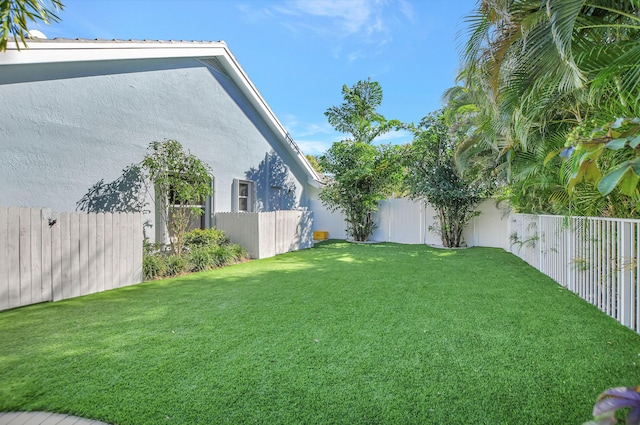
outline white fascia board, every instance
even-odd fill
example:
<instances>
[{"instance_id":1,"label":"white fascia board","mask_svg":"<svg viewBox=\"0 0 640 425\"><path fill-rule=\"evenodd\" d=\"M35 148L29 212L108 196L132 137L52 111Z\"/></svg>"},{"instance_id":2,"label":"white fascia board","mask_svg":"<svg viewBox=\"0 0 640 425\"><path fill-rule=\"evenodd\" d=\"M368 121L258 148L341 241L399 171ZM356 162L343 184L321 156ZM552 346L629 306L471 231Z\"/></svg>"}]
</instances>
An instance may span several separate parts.
<instances>
[{"instance_id":1,"label":"white fascia board","mask_svg":"<svg viewBox=\"0 0 640 425\"><path fill-rule=\"evenodd\" d=\"M209 42L205 43L189 42L113 42L91 41L84 42L78 41L39 41L29 40L29 47L18 50L9 46L6 51L0 54L0 66L7 65L91 61L164 58L207 57L223 55L228 50L225 42Z\"/></svg>"},{"instance_id":2,"label":"white fascia board","mask_svg":"<svg viewBox=\"0 0 640 425\"><path fill-rule=\"evenodd\" d=\"M315 178L309 177L308 180L308 184L315 188L322 188L326 185L325 184L324 182L320 180L316 180Z\"/></svg>"},{"instance_id":3,"label":"white fascia board","mask_svg":"<svg viewBox=\"0 0 640 425\"><path fill-rule=\"evenodd\" d=\"M297 162L301 165L309 177L309 184L315 187L321 187L315 185L322 185L321 179L302 152L273 112L257 89L251 81L231 52L227 48L226 55L218 58L223 64L238 86L243 93L250 101L266 122L274 133L278 136Z\"/></svg>"}]
</instances>

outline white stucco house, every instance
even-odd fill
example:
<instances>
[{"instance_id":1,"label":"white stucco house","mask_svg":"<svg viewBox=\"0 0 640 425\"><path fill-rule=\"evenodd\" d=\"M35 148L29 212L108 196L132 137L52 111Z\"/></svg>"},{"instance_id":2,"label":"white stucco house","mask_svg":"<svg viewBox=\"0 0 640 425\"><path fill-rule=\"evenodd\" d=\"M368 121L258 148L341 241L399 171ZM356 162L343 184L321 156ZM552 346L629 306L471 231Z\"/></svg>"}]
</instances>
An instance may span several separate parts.
<instances>
[{"instance_id":1,"label":"white stucco house","mask_svg":"<svg viewBox=\"0 0 640 425\"><path fill-rule=\"evenodd\" d=\"M312 188L320 186L320 179L224 42L84 40L29 40L29 48L18 51L10 42L7 51L0 56L0 206L48 207L55 211L123 211L141 207L122 193L132 189L128 167L141 161L151 140L174 139L212 167L213 196L205 201L202 227L212 226L217 212L252 212L309 208ZM152 225L154 221L153 202L144 206Z\"/></svg>"}]
</instances>

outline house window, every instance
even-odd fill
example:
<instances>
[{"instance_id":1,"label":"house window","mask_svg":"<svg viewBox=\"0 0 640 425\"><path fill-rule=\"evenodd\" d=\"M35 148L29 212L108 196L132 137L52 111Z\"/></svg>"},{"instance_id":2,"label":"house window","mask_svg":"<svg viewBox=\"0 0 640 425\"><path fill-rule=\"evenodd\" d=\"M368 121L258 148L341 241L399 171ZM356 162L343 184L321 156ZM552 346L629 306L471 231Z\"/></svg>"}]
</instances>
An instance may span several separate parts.
<instances>
[{"instance_id":1,"label":"house window","mask_svg":"<svg viewBox=\"0 0 640 425\"><path fill-rule=\"evenodd\" d=\"M156 198L157 206L164 205L164 212L160 212L160 208L156 210L156 223L160 223L156 228L156 242L169 243L169 239L174 237L174 229L178 226L186 225L186 231L197 229L203 229L213 227L212 218L214 213L213 206L213 196L206 196L186 202L178 199L175 188L171 187L165 199ZM214 179L212 175L210 183L213 193L214 183ZM194 210L201 211L197 214Z\"/></svg>"},{"instance_id":2,"label":"house window","mask_svg":"<svg viewBox=\"0 0 640 425\"><path fill-rule=\"evenodd\" d=\"M232 200L232 212L254 212L254 183L250 181L234 179L233 183Z\"/></svg>"},{"instance_id":3,"label":"house window","mask_svg":"<svg viewBox=\"0 0 640 425\"><path fill-rule=\"evenodd\" d=\"M212 210L212 196L205 196L185 202L178 199L175 189L172 187L169 192L167 210L169 225L170 230L174 227L172 221L176 218L182 221L186 220L186 230L203 229L210 227L210 218ZM210 184L213 192L213 177L211 177ZM173 232L170 232L170 236L173 237Z\"/></svg>"},{"instance_id":4,"label":"house window","mask_svg":"<svg viewBox=\"0 0 640 425\"><path fill-rule=\"evenodd\" d=\"M239 193L238 197L239 207L239 211L249 212L249 182L239 182Z\"/></svg>"}]
</instances>

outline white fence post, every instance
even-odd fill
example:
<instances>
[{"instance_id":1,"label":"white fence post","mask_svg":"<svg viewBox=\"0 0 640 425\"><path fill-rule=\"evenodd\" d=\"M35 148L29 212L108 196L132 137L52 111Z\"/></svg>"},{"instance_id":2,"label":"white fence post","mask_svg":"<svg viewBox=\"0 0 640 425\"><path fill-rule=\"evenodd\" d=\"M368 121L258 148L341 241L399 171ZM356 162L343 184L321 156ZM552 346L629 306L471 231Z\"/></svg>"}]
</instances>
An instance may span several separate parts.
<instances>
[{"instance_id":1,"label":"white fence post","mask_svg":"<svg viewBox=\"0 0 640 425\"><path fill-rule=\"evenodd\" d=\"M42 274L41 272L42 279L41 288L43 301L53 301L53 278L52 255L52 235L51 226L49 226L49 222L51 215L51 211L45 208L40 211L41 231L42 229L41 236Z\"/></svg>"},{"instance_id":2,"label":"white fence post","mask_svg":"<svg viewBox=\"0 0 640 425\"><path fill-rule=\"evenodd\" d=\"M10 296L9 273L8 243L3 241L8 241L8 209L0 206L0 310L10 308Z\"/></svg>"},{"instance_id":3,"label":"white fence post","mask_svg":"<svg viewBox=\"0 0 640 425\"><path fill-rule=\"evenodd\" d=\"M623 222L620 230L619 241L620 243L618 259L619 287L618 303L619 307L619 321L626 326L631 327L633 322L632 314L634 301L633 280L633 272L634 260L633 249L634 241L632 229L632 223L628 222Z\"/></svg>"}]
</instances>

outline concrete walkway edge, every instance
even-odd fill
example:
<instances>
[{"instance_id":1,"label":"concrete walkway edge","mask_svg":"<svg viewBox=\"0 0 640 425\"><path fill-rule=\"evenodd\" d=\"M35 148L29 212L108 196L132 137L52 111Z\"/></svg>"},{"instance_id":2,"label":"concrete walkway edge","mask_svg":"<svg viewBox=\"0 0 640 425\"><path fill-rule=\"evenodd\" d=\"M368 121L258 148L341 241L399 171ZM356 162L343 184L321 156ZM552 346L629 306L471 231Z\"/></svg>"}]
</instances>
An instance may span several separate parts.
<instances>
[{"instance_id":1,"label":"concrete walkway edge","mask_svg":"<svg viewBox=\"0 0 640 425\"><path fill-rule=\"evenodd\" d=\"M110 425L99 421L61 414L46 412L0 412L0 425Z\"/></svg>"}]
</instances>

